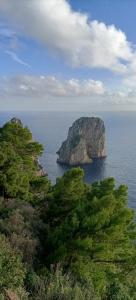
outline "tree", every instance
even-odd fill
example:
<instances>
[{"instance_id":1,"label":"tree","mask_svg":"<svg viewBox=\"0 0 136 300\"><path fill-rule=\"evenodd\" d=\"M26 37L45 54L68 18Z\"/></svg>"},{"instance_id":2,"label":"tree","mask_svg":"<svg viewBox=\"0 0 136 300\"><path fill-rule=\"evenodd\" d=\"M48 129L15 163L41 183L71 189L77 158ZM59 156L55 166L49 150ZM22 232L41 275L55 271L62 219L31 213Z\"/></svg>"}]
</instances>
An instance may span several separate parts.
<instances>
[{"instance_id":1,"label":"tree","mask_svg":"<svg viewBox=\"0 0 136 300\"><path fill-rule=\"evenodd\" d=\"M28 196L29 190L29 178L28 173L24 170L23 169L23 162L21 158L15 152L12 146L13 145L10 145L6 142L2 142L0 145L0 186L1 196L7 196L11 197L22 196Z\"/></svg>"},{"instance_id":2,"label":"tree","mask_svg":"<svg viewBox=\"0 0 136 300\"><path fill-rule=\"evenodd\" d=\"M46 218L48 225L48 236L46 253L48 253L46 264L56 264L61 261L65 269L69 268L76 275L79 280L85 280L90 277L93 282L95 287L99 292L104 294L107 283L112 282L114 277L118 277L123 281L126 277L125 273L129 268L132 269L135 263L135 259L136 249L134 241L136 237L136 227L134 221L134 212L127 207L127 190L126 186L115 187L115 182L113 178L109 178L99 182L95 183L90 186L86 185L83 181L83 171L79 169L72 169L65 174L62 178L58 180L49 199L49 206Z\"/></svg>"},{"instance_id":3,"label":"tree","mask_svg":"<svg viewBox=\"0 0 136 300\"><path fill-rule=\"evenodd\" d=\"M16 197L31 200L33 196L33 192L32 188L36 185L32 183L37 182L37 190L38 188L38 183L40 187L42 182L45 186L47 191L48 182L46 178L46 180L42 179L38 181L38 177L39 177L38 173L39 169L38 156L42 154L43 149L42 145L32 140L32 135L29 129L22 125L21 121L14 119L4 125L0 130L0 195L4 197Z\"/></svg>"}]
</instances>

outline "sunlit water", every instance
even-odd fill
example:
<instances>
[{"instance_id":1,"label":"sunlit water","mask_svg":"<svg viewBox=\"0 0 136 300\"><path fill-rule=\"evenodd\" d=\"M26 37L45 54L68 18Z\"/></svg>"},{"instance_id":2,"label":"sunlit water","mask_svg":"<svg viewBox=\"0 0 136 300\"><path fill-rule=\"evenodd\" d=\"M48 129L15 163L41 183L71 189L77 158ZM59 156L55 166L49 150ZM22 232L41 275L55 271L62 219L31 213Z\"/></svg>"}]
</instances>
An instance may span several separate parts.
<instances>
[{"instance_id":1,"label":"sunlit water","mask_svg":"<svg viewBox=\"0 0 136 300\"><path fill-rule=\"evenodd\" d=\"M62 175L69 167L58 165L56 161L57 156L56 153L62 142L67 136L68 129L71 125L73 121L82 116L99 116L104 120L106 128L107 146L107 158L95 160L92 164L83 166L85 173L85 182L91 182L102 179L109 176L111 177L115 177L117 184L122 183L127 184L129 189L129 206L136 209L136 112L124 112L116 113L110 112L102 113L104 112L96 113L58 113L54 112L35 113L37 112L29 113L20 112L16 113L0 113L0 126L14 116L19 117L31 130L35 139L36 139L44 145L45 150L41 161L49 176L53 183L54 183L57 177Z\"/></svg>"}]
</instances>

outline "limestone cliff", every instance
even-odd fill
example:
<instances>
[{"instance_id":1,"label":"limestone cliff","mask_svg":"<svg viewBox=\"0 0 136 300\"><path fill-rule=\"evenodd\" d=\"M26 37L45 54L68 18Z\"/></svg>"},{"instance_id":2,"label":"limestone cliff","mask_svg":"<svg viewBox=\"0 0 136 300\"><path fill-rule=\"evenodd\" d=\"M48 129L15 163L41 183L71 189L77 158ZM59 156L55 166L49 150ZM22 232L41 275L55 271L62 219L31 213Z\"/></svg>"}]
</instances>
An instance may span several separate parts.
<instances>
[{"instance_id":1,"label":"limestone cliff","mask_svg":"<svg viewBox=\"0 0 136 300\"><path fill-rule=\"evenodd\" d=\"M104 123L100 118L92 117L82 117L74 122L73 125L69 129L67 140L63 142L61 147L60 148L57 153L60 156L57 160L58 163L67 164L72 166L80 164L91 163L94 157L95 158L99 158L104 157L106 156L105 141L105 128Z\"/></svg>"}]
</instances>

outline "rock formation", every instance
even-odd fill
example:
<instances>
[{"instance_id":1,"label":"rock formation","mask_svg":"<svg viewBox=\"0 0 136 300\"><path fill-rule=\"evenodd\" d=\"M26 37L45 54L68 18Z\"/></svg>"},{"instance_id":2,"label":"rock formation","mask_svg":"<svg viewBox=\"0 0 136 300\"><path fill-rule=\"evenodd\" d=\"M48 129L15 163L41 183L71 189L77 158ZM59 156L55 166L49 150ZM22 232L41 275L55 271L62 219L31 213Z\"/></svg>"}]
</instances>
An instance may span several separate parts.
<instances>
[{"instance_id":1,"label":"rock formation","mask_svg":"<svg viewBox=\"0 0 136 300\"><path fill-rule=\"evenodd\" d=\"M43 177L48 176L47 172L45 171L39 160L40 159L36 159L37 166L37 170L36 175L38 177Z\"/></svg>"},{"instance_id":2,"label":"rock formation","mask_svg":"<svg viewBox=\"0 0 136 300\"><path fill-rule=\"evenodd\" d=\"M106 156L105 141L105 128L104 123L100 118L92 117L82 117L74 122L72 126L69 129L67 140L63 142L61 147L60 148L57 153L60 156L57 160L58 163L71 165L72 166L82 164L91 163L94 157L95 158L101 158Z\"/></svg>"}]
</instances>

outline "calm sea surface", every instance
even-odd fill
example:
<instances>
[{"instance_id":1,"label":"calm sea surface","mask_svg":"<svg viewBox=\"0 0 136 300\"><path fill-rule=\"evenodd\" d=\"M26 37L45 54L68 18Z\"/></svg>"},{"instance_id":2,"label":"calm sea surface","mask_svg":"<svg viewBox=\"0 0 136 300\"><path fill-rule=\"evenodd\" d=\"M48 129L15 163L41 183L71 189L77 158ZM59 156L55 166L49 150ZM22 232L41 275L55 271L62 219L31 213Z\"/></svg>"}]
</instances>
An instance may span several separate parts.
<instances>
[{"instance_id":1,"label":"calm sea surface","mask_svg":"<svg viewBox=\"0 0 136 300\"><path fill-rule=\"evenodd\" d=\"M95 160L92 164L83 166L85 173L85 182L91 182L102 179L109 176L115 177L117 184L122 183L127 184L129 189L129 206L136 209L136 112L110 112L102 113L104 112L96 113L62 113L54 112L35 113L37 112L29 113L22 112L14 113L1 113L0 115L0 125L9 120L10 118L15 116L21 118L24 124L28 126L31 130L35 139L36 139L44 145L45 149L41 162L48 173L49 177L52 181L54 183L57 177L62 175L68 168L57 164L56 161L57 156L56 152L64 139L65 140L67 136L68 129L77 118L84 116L96 116L100 117L104 120L106 128L107 144L107 158L103 159Z\"/></svg>"}]
</instances>

